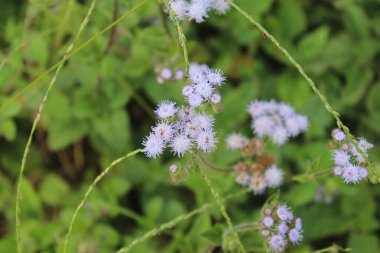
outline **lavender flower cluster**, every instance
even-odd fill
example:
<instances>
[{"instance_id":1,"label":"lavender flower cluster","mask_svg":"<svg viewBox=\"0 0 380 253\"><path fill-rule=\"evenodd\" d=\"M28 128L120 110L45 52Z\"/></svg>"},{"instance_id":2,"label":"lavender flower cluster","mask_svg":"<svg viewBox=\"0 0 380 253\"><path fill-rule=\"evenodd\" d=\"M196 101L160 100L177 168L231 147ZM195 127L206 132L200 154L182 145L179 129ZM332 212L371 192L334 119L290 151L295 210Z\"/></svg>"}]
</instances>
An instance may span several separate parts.
<instances>
[{"instance_id":1,"label":"lavender flower cluster","mask_svg":"<svg viewBox=\"0 0 380 253\"><path fill-rule=\"evenodd\" d=\"M285 204L281 204L272 209L268 208L264 209L264 217L261 222L262 230L261 228L260 234L267 239L267 243L272 252L283 252L290 241L294 245L298 244L302 241L303 237L302 222L300 218L295 218L293 214L289 208Z\"/></svg>"},{"instance_id":2,"label":"lavender flower cluster","mask_svg":"<svg viewBox=\"0 0 380 253\"><path fill-rule=\"evenodd\" d=\"M266 101L254 100L249 106L247 110L252 118L252 127L255 133L258 137L262 137L266 136L270 137L273 142L278 145L282 145L286 143L290 137L294 137L307 130L309 123L307 117L296 113L293 107L287 104L281 103L274 101Z\"/></svg>"},{"instance_id":3,"label":"lavender flower cluster","mask_svg":"<svg viewBox=\"0 0 380 253\"><path fill-rule=\"evenodd\" d=\"M190 19L188 20L193 20L198 23L202 23L208 16L208 12L211 10L215 11L218 14L224 14L230 9L230 5L224 0L172 0L168 3L176 15L179 20Z\"/></svg>"},{"instance_id":4,"label":"lavender flower cluster","mask_svg":"<svg viewBox=\"0 0 380 253\"><path fill-rule=\"evenodd\" d=\"M170 68L166 68L160 69L161 68L156 68L155 70L157 77L156 75L156 79L159 84L162 84L169 81L177 81L182 80L185 76L185 74L183 70L181 69L179 69L173 73L173 72Z\"/></svg>"},{"instance_id":5,"label":"lavender flower cluster","mask_svg":"<svg viewBox=\"0 0 380 253\"><path fill-rule=\"evenodd\" d=\"M147 157L155 158L162 154L166 147L170 147L173 153L180 157L190 150L195 147L205 152L209 152L213 150L217 141L213 127L214 118L210 115L206 114L199 108L202 104L210 102L216 104L221 102L221 98L216 89L220 87L225 79L221 71L209 68L205 65L200 65L192 63L190 67L188 84L183 89L183 93L185 94L187 103L183 107L178 107L175 102L169 101L161 102L155 111L159 121L152 129L151 133L143 142L144 148L143 150ZM217 94L218 100L213 99Z\"/></svg>"},{"instance_id":6,"label":"lavender flower cluster","mask_svg":"<svg viewBox=\"0 0 380 253\"><path fill-rule=\"evenodd\" d=\"M364 167L366 162L364 157L358 152L354 144L348 141L344 132L340 129L335 129L332 131L332 135L336 148L332 152L335 165L334 170L334 174L342 178L346 184L355 184L368 177L368 170ZM369 143L365 138L359 138L358 141L359 147L363 152L366 157L368 157L367 151L372 148L373 144Z\"/></svg>"}]
</instances>

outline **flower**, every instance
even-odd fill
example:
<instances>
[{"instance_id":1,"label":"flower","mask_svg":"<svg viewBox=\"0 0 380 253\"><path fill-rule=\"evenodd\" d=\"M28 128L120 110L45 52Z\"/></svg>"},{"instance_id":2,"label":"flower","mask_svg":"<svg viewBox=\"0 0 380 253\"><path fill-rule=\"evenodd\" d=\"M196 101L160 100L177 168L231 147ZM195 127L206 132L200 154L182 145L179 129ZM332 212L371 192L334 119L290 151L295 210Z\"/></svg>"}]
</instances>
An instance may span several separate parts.
<instances>
[{"instance_id":1,"label":"flower","mask_svg":"<svg viewBox=\"0 0 380 253\"><path fill-rule=\"evenodd\" d=\"M290 137L294 137L307 130L309 123L307 117L303 115L297 114L292 106L274 101L267 102L267 101L254 100L249 104L247 111L251 115L252 119L252 127L256 135L260 137L267 136L271 138L274 143L280 146L286 143Z\"/></svg>"},{"instance_id":2,"label":"flower","mask_svg":"<svg viewBox=\"0 0 380 253\"><path fill-rule=\"evenodd\" d=\"M184 155L184 153L190 149L191 143L190 139L185 135L181 134L180 134L173 138L173 139L171 143L171 147L173 152L180 157Z\"/></svg>"},{"instance_id":3,"label":"flower","mask_svg":"<svg viewBox=\"0 0 380 253\"><path fill-rule=\"evenodd\" d=\"M286 241L283 236L279 235L274 235L270 238L269 245L272 251L277 252L279 252L283 250L286 245Z\"/></svg>"},{"instance_id":4,"label":"flower","mask_svg":"<svg viewBox=\"0 0 380 253\"><path fill-rule=\"evenodd\" d=\"M160 76L164 79L166 80L171 78L172 76L172 71L170 69L166 68L165 68L161 70Z\"/></svg>"},{"instance_id":5,"label":"flower","mask_svg":"<svg viewBox=\"0 0 380 253\"><path fill-rule=\"evenodd\" d=\"M274 212L268 208L264 209L264 216L261 222L263 225L260 229L260 234L265 240L272 252L283 252L290 241L294 245L299 243L303 240L302 232L302 222L300 218L295 218L289 208L284 204L278 204L273 208ZM266 233L262 233L263 230Z\"/></svg>"},{"instance_id":6,"label":"flower","mask_svg":"<svg viewBox=\"0 0 380 253\"><path fill-rule=\"evenodd\" d=\"M350 164L344 169L344 170L342 175L345 183L357 183L362 179L359 173L359 169L360 167Z\"/></svg>"},{"instance_id":7,"label":"flower","mask_svg":"<svg viewBox=\"0 0 380 253\"><path fill-rule=\"evenodd\" d=\"M225 14L227 10L231 9L230 8L230 5L224 0L212 0L212 9L213 9L219 14Z\"/></svg>"},{"instance_id":8,"label":"flower","mask_svg":"<svg viewBox=\"0 0 380 253\"><path fill-rule=\"evenodd\" d=\"M262 223L263 221L263 225L266 227L269 227L273 226L274 222L274 219L271 217L270 216L266 216L265 218L264 216Z\"/></svg>"},{"instance_id":9,"label":"flower","mask_svg":"<svg viewBox=\"0 0 380 253\"><path fill-rule=\"evenodd\" d=\"M229 135L228 135L226 139L226 143L228 148L231 149L240 149L244 147L249 141L247 137L246 137L241 134L237 133L233 133Z\"/></svg>"},{"instance_id":10,"label":"flower","mask_svg":"<svg viewBox=\"0 0 380 253\"><path fill-rule=\"evenodd\" d=\"M198 135L197 140L197 144L200 149L206 152L208 152L214 149L215 149L215 145L217 141L215 137L214 138L214 133L210 131L201 131Z\"/></svg>"},{"instance_id":11,"label":"flower","mask_svg":"<svg viewBox=\"0 0 380 253\"><path fill-rule=\"evenodd\" d=\"M177 70L174 76L174 79L177 80L181 80L185 75L184 71L182 70Z\"/></svg>"},{"instance_id":12,"label":"flower","mask_svg":"<svg viewBox=\"0 0 380 253\"><path fill-rule=\"evenodd\" d=\"M344 141L346 137L346 135L342 130L337 128L338 129L334 129L332 132L333 139L339 142Z\"/></svg>"},{"instance_id":13,"label":"flower","mask_svg":"<svg viewBox=\"0 0 380 253\"><path fill-rule=\"evenodd\" d=\"M289 232L288 236L290 241L294 244L299 244L300 242L303 238L302 234L301 234L300 230L296 229L291 229Z\"/></svg>"},{"instance_id":14,"label":"flower","mask_svg":"<svg viewBox=\"0 0 380 253\"><path fill-rule=\"evenodd\" d=\"M336 165L340 166L344 166L350 163L350 155L346 152L342 150L334 150L333 153L333 158Z\"/></svg>"},{"instance_id":15,"label":"flower","mask_svg":"<svg viewBox=\"0 0 380 253\"><path fill-rule=\"evenodd\" d=\"M296 229L301 231L302 229L302 220L300 218L296 218L295 223L295 227Z\"/></svg>"},{"instance_id":16,"label":"flower","mask_svg":"<svg viewBox=\"0 0 380 253\"><path fill-rule=\"evenodd\" d=\"M160 138L163 142L169 141L172 137L174 131L173 127L169 124L165 123L159 123L152 129L155 135Z\"/></svg>"},{"instance_id":17,"label":"flower","mask_svg":"<svg viewBox=\"0 0 380 253\"><path fill-rule=\"evenodd\" d=\"M176 105L175 102L168 101L164 101L163 103L162 101L158 107L155 112L158 117L162 119L165 119L174 116L174 115L177 111L176 107L174 106Z\"/></svg>"},{"instance_id":18,"label":"flower","mask_svg":"<svg viewBox=\"0 0 380 253\"><path fill-rule=\"evenodd\" d=\"M254 194L259 194L263 193L267 186L264 177L263 177L259 175L253 175L250 180L249 188L253 191Z\"/></svg>"},{"instance_id":19,"label":"flower","mask_svg":"<svg viewBox=\"0 0 380 253\"><path fill-rule=\"evenodd\" d=\"M335 166L333 170L334 175L341 177L345 183L350 184L355 184L368 177L368 171L364 166L366 162L365 157L368 157L367 151L373 147L373 144L369 143L369 142L361 136L358 140L358 146L364 156L357 150L355 145L351 141L347 140L345 133L339 129L334 129L332 132L332 136L334 140L337 147L332 153Z\"/></svg>"},{"instance_id":20,"label":"flower","mask_svg":"<svg viewBox=\"0 0 380 253\"><path fill-rule=\"evenodd\" d=\"M198 94L193 93L188 96L188 101L190 105L191 106L195 108L200 106L203 101L202 97Z\"/></svg>"},{"instance_id":21,"label":"flower","mask_svg":"<svg viewBox=\"0 0 380 253\"><path fill-rule=\"evenodd\" d=\"M182 94L185 96L189 96L190 95L194 92L194 88L191 86L189 85L185 85L187 86L184 86L182 90Z\"/></svg>"},{"instance_id":22,"label":"flower","mask_svg":"<svg viewBox=\"0 0 380 253\"><path fill-rule=\"evenodd\" d=\"M151 158L155 158L161 154L162 154L164 148L164 144L161 138L153 134L151 134L144 140L143 144L145 147L143 150L143 151L147 157Z\"/></svg>"},{"instance_id":23,"label":"flower","mask_svg":"<svg viewBox=\"0 0 380 253\"><path fill-rule=\"evenodd\" d=\"M284 221L291 220L293 217L293 215L289 209L286 205L283 204L279 206L277 210L277 215L280 219Z\"/></svg>"},{"instance_id":24,"label":"flower","mask_svg":"<svg viewBox=\"0 0 380 253\"><path fill-rule=\"evenodd\" d=\"M221 15L226 13L226 11L230 9L230 5L224 0L191 0L187 1L183 0L170 0L170 6L173 10L179 20L183 20L186 18L193 20L198 23L204 22L205 18L207 18L209 10L214 10L217 14Z\"/></svg>"},{"instance_id":25,"label":"flower","mask_svg":"<svg viewBox=\"0 0 380 253\"><path fill-rule=\"evenodd\" d=\"M209 3L208 1L196 0L194 1L193 1L189 4L187 12L187 15L190 20L195 20L196 23L200 23L204 22L204 18L207 18L208 16L207 11L208 13Z\"/></svg>"},{"instance_id":26,"label":"flower","mask_svg":"<svg viewBox=\"0 0 380 253\"><path fill-rule=\"evenodd\" d=\"M225 78L221 70L217 69L209 69L206 74L207 78L207 79L211 84L221 86L225 80Z\"/></svg>"},{"instance_id":27,"label":"flower","mask_svg":"<svg viewBox=\"0 0 380 253\"><path fill-rule=\"evenodd\" d=\"M197 94L198 94L204 98L206 99L210 97L212 95L213 91L214 88L208 83L205 81L201 81L203 82L198 82L195 86L195 90Z\"/></svg>"},{"instance_id":28,"label":"flower","mask_svg":"<svg viewBox=\"0 0 380 253\"><path fill-rule=\"evenodd\" d=\"M220 103L221 99L221 96L219 94L215 93L211 95L210 99L211 103L216 104Z\"/></svg>"},{"instance_id":29,"label":"flower","mask_svg":"<svg viewBox=\"0 0 380 253\"><path fill-rule=\"evenodd\" d=\"M283 181L283 171L275 166L277 165L273 165L271 166L265 170L264 175L264 177L268 186L273 188L277 187L281 185Z\"/></svg>"},{"instance_id":30,"label":"flower","mask_svg":"<svg viewBox=\"0 0 380 253\"><path fill-rule=\"evenodd\" d=\"M179 167L177 164L173 164L169 167L170 173L174 173L178 171Z\"/></svg>"},{"instance_id":31,"label":"flower","mask_svg":"<svg viewBox=\"0 0 380 253\"><path fill-rule=\"evenodd\" d=\"M285 222L281 222L277 227L277 230L280 235L284 235L289 231L289 227L288 226Z\"/></svg>"},{"instance_id":32,"label":"flower","mask_svg":"<svg viewBox=\"0 0 380 253\"><path fill-rule=\"evenodd\" d=\"M170 6L176 15L179 20L183 20L186 16L187 15L188 3L184 0L173 0L175 1L170 1Z\"/></svg>"},{"instance_id":33,"label":"flower","mask_svg":"<svg viewBox=\"0 0 380 253\"><path fill-rule=\"evenodd\" d=\"M198 108L204 102L219 103L221 98L217 89L219 85L213 84L207 80L207 73L212 73L222 76L218 79L224 81L222 73L218 70L211 69L206 65L202 65L195 63L191 63L189 71L189 79L183 88L182 93L186 98L184 106L177 107L175 102L169 101L164 101L159 104L155 112L160 120L152 129L152 131L149 135L143 142L144 147L143 151L149 158L155 158L162 154L165 148L169 146L175 155L182 156L192 148L196 148L204 152L209 152L215 149L217 140L213 127L214 118L210 115L202 113L206 107ZM170 69L162 69L160 78L164 79L172 78L172 73ZM193 0L193 3L205 4L199 0ZM171 1L171 5L180 4L179 1Z\"/></svg>"}]
</instances>

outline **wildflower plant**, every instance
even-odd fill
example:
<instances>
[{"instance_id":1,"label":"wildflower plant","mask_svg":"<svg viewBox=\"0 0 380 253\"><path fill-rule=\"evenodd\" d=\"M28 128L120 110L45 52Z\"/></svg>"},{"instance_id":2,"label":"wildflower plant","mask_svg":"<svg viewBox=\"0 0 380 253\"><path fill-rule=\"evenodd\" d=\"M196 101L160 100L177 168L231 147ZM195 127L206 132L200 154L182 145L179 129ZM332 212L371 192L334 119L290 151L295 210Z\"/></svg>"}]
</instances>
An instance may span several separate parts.
<instances>
[{"instance_id":1,"label":"wildflower plant","mask_svg":"<svg viewBox=\"0 0 380 253\"><path fill-rule=\"evenodd\" d=\"M221 213L228 225L226 236L232 238L234 252L247 252L239 237L239 226L233 226L232 220L229 216L224 202L237 194L222 198L212 185L212 183L203 167L215 168L202 154L215 150L218 140L214 124L213 114L220 110L222 99L220 90L226 79L223 73L219 70L195 63L189 64L185 38L178 20L191 20L197 23L205 22L211 12L224 15L232 7L245 17L281 52L300 73L323 103L326 109L334 118L339 128L333 131L332 156L335 166L332 172L346 183L355 184L367 178L374 182L379 179L380 172L371 166L367 152L374 146L363 138L354 138L337 113L304 70L270 33L258 22L230 0L162 0L166 10L175 26L180 46L184 56L185 70L177 69L163 68L156 71L158 84L170 81L179 81L186 77L186 81L182 87L183 103L165 100L159 103L154 112L157 122L143 141L143 148L131 152L113 161L94 179L73 213L63 245L63 253L67 252L75 221L93 189L108 173L111 169L129 157L134 156L142 152L149 158L159 158L168 148L174 156L181 158L188 153L192 155L185 168L189 168L196 158L199 171L214 197L216 203L209 203L187 214L181 215L172 221L153 229L119 250L118 252L126 252L136 244L195 215L207 211L212 205L218 205ZM252 119L251 126L255 136L251 138L238 133L230 134L225 141L229 150L240 150L242 159L231 167L236 174L236 182L256 194L263 194L266 190L280 187L285 181L285 171L276 164L274 157L267 149L268 141L272 142L279 148L308 129L309 123L307 117L296 112L292 106L279 102L254 100L247 109ZM264 247L267 251L278 252L285 252L290 245L299 245L303 238L303 230L301 218L295 218L288 205L278 202L263 206L262 218L252 226L264 240ZM38 77L36 82L51 71L57 69L41 102L29 136L22 160L16 196L16 240L17 252L23 253L20 213L21 205L22 179L32 140L48 97L65 63L71 57L98 37L115 26L123 19L149 1L145 0L117 19L117 10L114 22L74 50L74 45L88 22L96 3L94 0L81 24L77 34L64 55L62 60ZM184 174L176 162L169 167L171 178L175 182ZM4 110L21 93L18 93L8 102L1 106L0 111ZM121 210L139 221L143 220L132 212ZM111 34L109 45L114 41ZM232 171L222 169L223 173ZM29 89L35 81L24 90ZM115 10L119 8L115 2Z\"/></svg>"},{"instance_id":2,"label":"wildflower plant","mask_svg":"<svg viewBox=\"0 0 380 253\"><path fill-rule=\"evenodd\" d=\"M217 105L221 103L221 97L219 93L219 89L225 81L225 77L221 71L216 69L211 69L206 65L200 65L192 62L189 69L189 77L185 85L182 90L182 93L185 98L185 102L182 106L178 106L175 102L169 101L164 101L160 103L155 111L155 113L159 121L152 129L152 131L143 142L144 148L143 150L147 157L151 158L155 158L159 156L164 152L165 148L169 147L174 155L181 157L187 152L194 149L207 153L215 149L217 140L213 127L214 119L212 115L207 113L209 105Z\"/></svg>"}]
</instances>

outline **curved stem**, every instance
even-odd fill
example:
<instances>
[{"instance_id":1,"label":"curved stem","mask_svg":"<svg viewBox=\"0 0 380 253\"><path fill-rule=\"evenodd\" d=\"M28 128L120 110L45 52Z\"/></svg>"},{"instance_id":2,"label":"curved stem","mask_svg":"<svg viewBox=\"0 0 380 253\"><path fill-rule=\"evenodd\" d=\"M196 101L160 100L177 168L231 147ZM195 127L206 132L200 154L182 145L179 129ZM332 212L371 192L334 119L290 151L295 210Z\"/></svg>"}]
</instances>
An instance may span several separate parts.
<instances>
[{"instance_id":1,"label":"curved stem","mask_svg":"<svg viewBox=\"0 0 380 253\"><path fill-rule=\"evenodd\" d=\"M20 207L21 199L21 189L24 169L25 169L26 162L29 152L33 137L42 114L43 109L49 95L57 79L61 69L66 61L75 44L88 22L94 8L95 8L96 0L93 0L87 13L81 24L77 33L74 38L73 42L70 44L65 53L61 62L57 68L55 74L51 80L43 98L39 106L37 114L33 122L32 128L30 133L28 139L23 155L19 174L19 178L17 186L16 197L15 221L16 225L16 240L17 252L21 253L23 251L22 247L21 236L21 222L20 215L21 211Z\"/></svg>"},{"instance_id":2,"label":"curved stem","mask_svg":"<svg viewBox=\"0 0 380 253\"><path fill-rule=\"evenodd\" d=\"M10 106L10 105L30 89L36 85L44 78L53 71L90 44L96 39L106 32L119 23L124 19L132 14L138 9L151 0L144 0L139 4L132 8L127 12L109 25L76 48L66 55L66 58L59 61L43 73L22 89L15 94L3 104L0 108L0 113Z\"/></svg>"},{"instance_id":3,"label":"curved stem","mask_svg":"<svg viewBox=\"0 0 380 253\"><path fill-rule=\"evenodd\" d=\"M262 32L265 37L269 39L276 47L290 62L298 71L310 86L314 92L319 98L324 105L326 109L335 119L337 124L346 134L348 138L355 146L357 150L364 158L369 165L370 163L367 157L362 150L361 150L357 141L351 134L348 127L345 126L341 120L339 113L335 111L329 103L326 98L319 90L316 86L315 82L308 76L302 67L288 52L274 37L273 35L269 33L266 29L251 16L241 9L240 7L230 0L226 0L229 4L239 12L246 18L258 29ZM371 166L369 166L370 172L372 176L376 177L376 180L380 181L380 171L376 170Z\"/></svg>"},{"instance_id":4,"label":"curved stem","mask_svg":"<svg viewBox=\"0 0 380 253\"><path fill-rule=\"evenodd\" d=\"M181 215L170 221L152 229L140 237L134 239L129 245L118 250L117 253L125 253L130 251L132 247L133 247L137 244L141 243L154 236L161 233L163 231L171 228L175 226L179 223L185 220L187 220L194 216L198 214L203 213L209 209L217 204L216 200L215 202L206 204L186 214L182 215ZM237 193L228 195L220 200L223 202L228 200L244 194L248 191L247 190L243 190Z\"/></svg>"},{"instance_id":5,"label":"curved stem","mask_svg":"<svg viewBox=\"0 0 380 253\"><path fill-rule=\"evenodd\" d=\"M197 151L196 150L196 155L202 163L204 165L209 169L217 172L228 173L233 171L233 168L229 168L225 169L220 168L213 165Z\"/></svg>"},{"instance_id":6,"label":"curved stem","mask_svg":"<svg viewBox=\"0 0 380 253\"><path fill-rule=\"evenodd\" d=\"M185 65L186 75L189 76L189 63L188 54L186 46L186 38L184 34L176 16L176 15L168 2L168 0L162 0L162 1L167 9L175 27L177 32L179 44L183 54L184 60Z\"/></svg>"},{"instance_id":7,"label":"curved stem","mask_svg":"<svg viewBox=\"0 0 380 253\"><path fill-rule=\"evenodd\" d=\"M218 192L212 187L211 181L207 176L205 172L200 168L200 170L201 174L210 190L213 196L218 204L220 208L220 210L227 223L230 230L236 241L240 252L245 253L246 251L244 246L242 243L236 230L235 230L231 220L221 199Z\"/></svg>"},{"instance_id":8,"label":"curved stem","mask_svg":"<svg viewBox=\"0 0 380 253\"><path fill-rule=\"evenodd\" d=\"M325 170L317 171L315 172L309 171L305 173L297 175L295 175L291 177L291 180L304 182L306 179L306 181L310 181L314 180L318 177L322 177L328 175L332 173L332 169L327 169Z\"/></svg>"},{"instance_id":9,"label":"curved stem","mask_svg":"<svg viewBox=\"0 0 380 253\"><path fill-rule=\"evenodd\" d=\"M63 249L63 253L67 252L68 241L69 242L73 227L80 210L84 205L85 202L94 188L98 182L102 180L111 169L116 165L122 162L129 157L133 156L137 154L142 151L141 149L137 149L137 150L131 152L126 155L115 160L99 175L97 176L86 192L83 198L78 205L74 213L70 222L69 228L66 236Z\"/></svg>"}]
</instances>

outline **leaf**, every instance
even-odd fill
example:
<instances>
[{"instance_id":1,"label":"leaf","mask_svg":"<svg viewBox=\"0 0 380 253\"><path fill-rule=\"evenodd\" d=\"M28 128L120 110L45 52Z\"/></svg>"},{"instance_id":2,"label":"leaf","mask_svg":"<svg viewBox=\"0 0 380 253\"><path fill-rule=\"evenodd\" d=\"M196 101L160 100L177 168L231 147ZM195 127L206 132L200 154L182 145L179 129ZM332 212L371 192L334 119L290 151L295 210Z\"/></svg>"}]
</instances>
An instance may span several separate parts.
<instances>
[{"instance_id":1,"label":"leaf","mask_svg":"<svg viewBox=\"0 0 380 253\"><path fill-rule=\"evenodd\" d=\"M319 56L321 54L325 47L328 39L329 33L329 28L325 26L322 26L310 33L303 37L298 45L299 54L300 56L299 58L303 61L307 61L312 60Z\"/></svg>"},{"instance_id":2,"label":"leaf","mask_svg":"<svg viewBox=\"0 0 380 253\"><path fill-rule=\"evenodd\" d=\"M68 196L69 192L69 187L65 181L60 177L56 175L52 174L47 174L49 175L45 176L40 186L39 191L39 195L41 196L41 200L46 203L50 205L61 205L65 204L62 201Z\"/></svg>"},{"instance_id":3,"label":"leaf","mask_svg":"<svg viewBox=\"0 0 380 253\"><path fill-rule=\"evenodd\" d=\"M218 246L222 245L222 242L224 230L224 226L221 224L216 224L216 225L202 233L201 235L204 237L216 246Z\"/></svg>"},{"instance_id":4,"label":"leaf","mask_svg":"<svg viewBox=\"0 0 380 253\"><path fill-rule=\"evenodd\" d=\"M17 132L17 130L16 125L14 121L10 119L6 119L8 120L2 121L0 123L0 131L7 141L12 141L15 139Z\"/></svg>"},{"instance_id":5,"label":"leaf","mask_svg":"<svg viewBox=\"0 0 380 253\"><path fill-rule=\"evenodd\" d=\"M368 253L376 253L380 252L380 248L378 238L377 236L369 234L351 234L349 240L348 244L350 249L351 249L350 253L359 253L363 252Z\"/></svg>"}]
</instances>

